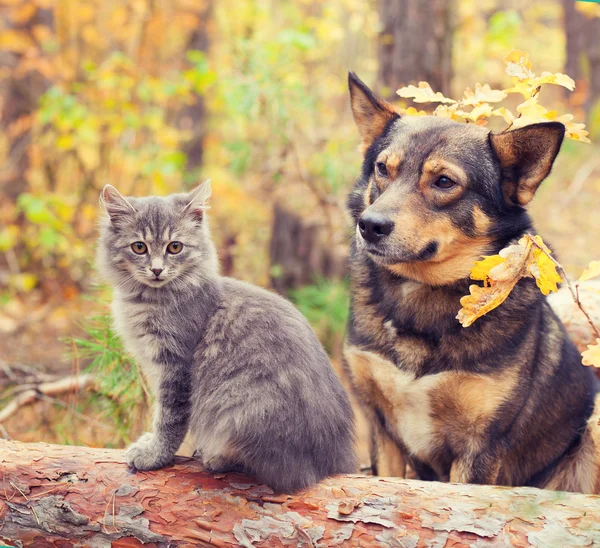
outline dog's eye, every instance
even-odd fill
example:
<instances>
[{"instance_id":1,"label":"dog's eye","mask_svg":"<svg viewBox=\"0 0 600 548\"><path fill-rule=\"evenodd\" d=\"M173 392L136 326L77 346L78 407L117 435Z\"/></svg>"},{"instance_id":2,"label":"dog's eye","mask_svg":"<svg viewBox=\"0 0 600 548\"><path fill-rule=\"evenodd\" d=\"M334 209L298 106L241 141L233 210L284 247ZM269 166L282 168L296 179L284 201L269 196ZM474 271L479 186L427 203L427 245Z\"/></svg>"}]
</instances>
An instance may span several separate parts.
<instances>
[{"instance_id":1,"label":"dog's eye","mask_svg":"<svg viewBox=\"0 0 600 548\"><path fill-rule=\"evenodd\" d=\"M457 184L449 178L445 176L442 176L433 184L438 188L445 190L449 189L455 186Z\"/></svg>"},{"instance_id":2,"label":"dog's eye","mask_svg":"<svg viewBox=\"0 0 600 548\"><path fill-rule=\"evenodd\" d=\"M376 165L376 169L378 174L383 177L387 177L388 175L387 167L386 167L385 163L381 162L377 162Z\"/></svg>"},{"instance_id":3,"label":"dog's eye","mask_svg":"<svg viewBox=\"0 0 600 548\"><path fill-rule=\"evenodd\" d=\"M169 243L167 247L167 251L171 254L177 254L181 251L183 247L183 243L176 241L172 241L174 242Z\"/></svg>"},{"instance_id":4,"label":"dog's eye","mask_svg":"<svg viewBox=\"0 0 600 548\"><path fill-rule=\"evenodd\" d=\"M145 243L141 242L136 242L131 245L131 247L134 252L135 253L139 255L145 254L147 251L147 247Z\"/></svg>"}]
</instances>

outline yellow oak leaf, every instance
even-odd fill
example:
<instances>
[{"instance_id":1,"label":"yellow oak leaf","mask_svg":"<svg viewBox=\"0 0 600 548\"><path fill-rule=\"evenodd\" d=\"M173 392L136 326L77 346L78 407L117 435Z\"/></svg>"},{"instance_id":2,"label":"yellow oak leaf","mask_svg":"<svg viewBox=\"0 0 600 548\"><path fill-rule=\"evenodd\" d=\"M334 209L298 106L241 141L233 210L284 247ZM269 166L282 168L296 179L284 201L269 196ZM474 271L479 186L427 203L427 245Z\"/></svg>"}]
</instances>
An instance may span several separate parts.
<instances>
[{"instance_id":1,"label":"yellow oak leaf","mask_svg":"<svg viewBox=\"0 0 600 548\"><path fill-rule=\"evenodd\" d=\"M482 288L476 285L469 286L470 295L464 296L460 299L461 308L456 317L463 327L469 327L476 320L502 304L506 300L515 284L503 286L498 285Z\"/></svg>"},{"instance_id":2,"label":"yellow oak leaf","mask_svg":"<svg viewBox=\"0 0 600 548\"><path fill-rule=\"evenodd\" d=\"M508 124L512 124L515 118L514 114L509 110L505 107L500 107L500 108L493 110L491 114L493 116L501 116Z\"/></svg>"},{"instance_id":3,"label":"yellow oak leaf","mask_svg":"<svg viewBox=\"0 0 600 548\"><path fill-rule=\"evenodd\" d=\"M470 277L475 280L479 280L484 281L485 284L488 285L489 274L491 269L506 261L506 259L498 255L494 255L492 256L485 256L482 260L475 262L473 267L471 271Z\"/></svg>"},{"instance_id":4,"label":"yellow oak leaf","mask_svg":"<svg viewBox=\"0 0 600 548\"><path fill-rule=\"evenodd\" d=\"M506 64L506 73L511 76L515 77L519 80L531 79L535 77L535 73L533 73L531 63L529 60L529 55L525 52L518 50L513 50L503 59Z\"/></svg>"},{"instance_id":5,"label":"yellow oak leaf","mask_svg":"<svg viewBox=\"0 0 600 548\"><path fill-rule=\"evenodd\" d=\"M516 243L501 250L498 255L487 256L474 264L470 278L484 282L484 287L474 285L470 286L470 294L460 299L462 308L456 317L464 327L468 327L478 318L486 314L504 302L519 280L526 277L533 277L544 296L558 289L557 284L562 281L556 269L556 265L549 255L550 251L540 236L533 237L527 234Z\"/></svg>"},{"instance_id":6,"label":"yellow oak leaf","mask_svg":"<svg viewBox=\"0 0 600 548\"><path fill-rule=\"evenodd\" d=\"M474 106L480 103L487 102L487 103L494 102L499 102L505 99L507 96L506 92L502 90L492 90L488 83L483 85L477 83L475 87L475 91L473 91L469 88L466 88L461 103L466 106Z\"/></svg>"},{"instance_id":7,"label":"yellow oak leaf","mask_svg":"<svg viewBox=\"0 0 600 548\"><path fill-rule=\"evenodd\" d=\"M584 281L592 279L596 277L600 276L600 261L591 261L580 277L578 281Z\"/></svg>"},{"instance_id":8,"label":"yellow oak leaf","mask_svg":"<svg viewBox=\"0 0 600 548\"><path fill-rule=\"evenodd\" d=\"M530 270L536 280L536 284L544 295L548 295L549 293L558 291L558 283L562 282L562 278L558 273L556 269L556 265L548 255L550 251L544 243L539 235L533 239L542 247L542 249L535 247L533 251L534 261L530 267Z\"/></svg>"},{"instance_id":9,"label":"yellow oak leaf","mask_svg":"<svg viewBox=\"0 0 600 548\"><path fill-rule=\"evenodd\" d=\"M573 121L562 122L561 117L556 119L561 122L565 125L566 131L566 136L574 140L583 142L588 143L592 143L588 137L589 133L585 128L585 124L572 122ZM571 116L572 119L572 115L564 115L567 116Z\"/></svg>"},{"instance_id":10,"label":"yellow oak leaf","mask_svg":"<svg viewBox=\"0 0 600 548\"><path fill-rule=\"evenodd\" d=\"M534 78L532 84L538 86L542 84L548 83L552 84L559 85L573 91L575 87L575 81L567 75L562 73L543 72L540 77Z\"/></svg>"},{"instance_id":11,"label":"yellow oak leaf","mask_svg":"<svg viewBox=\"0 0 600 548\"><path fill-rule=\"evenodd\" d=\"M464 327L469 327L475 320L489 312L503 303L526 270L532 246L532 242L523 238L518 243L507 247L500 251L499 255L485 257L482 261L476 262L474 268L475 276L471 273L471 278L483 280L487 287L482 287L475 285L469 286L470 294L461 298L460 302L462 307L456 317Z\"/></svg>"},{"instance_id":12,"label":"yellow oak leaf","mask_svg":"<svg viewBox=\"0 0 600 548\"><path fill-rule=\"evenodd\" d=\"M463 116L474 121L477 121L482 118L488 118L492 114L493 108L492 106L486 103L484 103L474 107L469 113L463 111Z\"/></svg>"},{"instance_id":13,"label":"yellow oak leaf","mask_svg":"<svg viewBox=\"0 0 600 548\"><path fill-rule=\"evenodd\" d=\"M582 363L587 366L591 366L600 368L600 338L597 338L595 344L591 344L587 346L588 350L584 351L582 354Z\"/></svg>"},{"instance_id":14,"label":"yellow oak leaf","mask_svg":"<svg viewBox=\"0 0 600 548\"><path fill-rule=\"evenodd\" d=\"M410 85L397 90L397 94L401 97L406 98L411 98L414 102L419 103L435 102L451 104L456 103L455 100L447 98L440 92L434 92L428 83L421 81L418 86Z\"/></svg>"},{"instance_id":15,"label":"yellow oak leaf","mask_svg":"<svg viewBox=\"0 0 600 548\"><path fill-rule=\"evenodd\" d=\"M412 116L425 116L429 114L425 111L416 109L415 107L410 107L405 109L401 109L401 113L405 115Z\"/></svg>"},{"instance_id":16,"label":"yellow oak leaf","mask_svg":"<svg viewBox=\"0 0 600 548\"><path fill-rule=\"evenodd\" d=\"M524 102L517 106L517 110L522 116L537 120L542 120L548 112L546 108L541 105L537 102L537 98L534 97Z\"/></svg>"}]
</instances>

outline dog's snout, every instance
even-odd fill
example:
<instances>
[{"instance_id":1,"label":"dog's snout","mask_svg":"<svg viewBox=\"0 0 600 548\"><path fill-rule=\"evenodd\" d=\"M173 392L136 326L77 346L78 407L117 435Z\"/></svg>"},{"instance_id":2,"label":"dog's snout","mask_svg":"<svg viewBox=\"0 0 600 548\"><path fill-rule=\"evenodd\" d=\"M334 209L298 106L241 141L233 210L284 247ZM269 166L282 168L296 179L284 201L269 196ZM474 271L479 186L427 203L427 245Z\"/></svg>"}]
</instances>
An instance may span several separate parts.
<instances>
[{"instance_id":1,"label":"dog's snout","mask_svg":"<svg viewBox=\"0 0 600 548\"><path fill-rule=\"evenodd\" d=\"M375 213L366 213L359 220L358 225L361 236L367 241L375 244L391 233L394 227L394 222L379 214Z\"/></svg>"},{"instance_id":2,"label":"dog's snout","mask_svg":"<svg viewBox=\"0 0 600 548\"><path fill-rule=\"evenodd\" d=\"M165 269L159 268L151 268L151 270L154 274L157 279L163 271Z\"/></svg>"}]
</instances>

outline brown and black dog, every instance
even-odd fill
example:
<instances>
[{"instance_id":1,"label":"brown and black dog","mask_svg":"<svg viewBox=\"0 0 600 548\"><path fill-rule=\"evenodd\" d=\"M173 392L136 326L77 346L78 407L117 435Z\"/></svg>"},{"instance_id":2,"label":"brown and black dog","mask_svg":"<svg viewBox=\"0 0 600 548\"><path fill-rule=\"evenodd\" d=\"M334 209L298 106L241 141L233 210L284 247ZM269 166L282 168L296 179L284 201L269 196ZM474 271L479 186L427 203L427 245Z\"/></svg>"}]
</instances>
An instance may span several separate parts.
<instances>
[{"instance_id":1,"label":"brown and black dog","mask_svg":"<svg viewBox=\"0 0 600 548\"><path fill-rule=\"evenodd\" d=\"M349 82L352 109L363 143L363 170L348 200L355 227L350 261L351 283L351 308L344 357L352 385L372 423L372 466L375 474L404 476L407 462L421 479L517 486L524 485L590 493L599 488L600 434L593 402L598 387L591 371L581 364L581 357L532 279L522 279L505 302L466 329L456 320L460 297L469 294L469 274L474 262L497 252L533 228L525 208L548 173L560 148L565 131L562 124L549 122L494 135L482 127L437 117L401 117L390 104L377 97L351 72Z\"/></svg>"}]
</instances>

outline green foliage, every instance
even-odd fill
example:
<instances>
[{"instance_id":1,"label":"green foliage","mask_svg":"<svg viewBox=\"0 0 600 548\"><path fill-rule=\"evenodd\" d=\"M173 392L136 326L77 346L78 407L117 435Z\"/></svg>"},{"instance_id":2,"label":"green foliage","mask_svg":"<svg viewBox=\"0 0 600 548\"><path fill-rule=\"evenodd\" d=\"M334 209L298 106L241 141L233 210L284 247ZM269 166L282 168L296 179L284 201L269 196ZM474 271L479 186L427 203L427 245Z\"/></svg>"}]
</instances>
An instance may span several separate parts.
<instances>
[{"instance_id":1,"label":"green foliage","mask_svg":"<svg viewBox=\"0 0 600 548\"><path fill-rule=\"evenodd\" d=\"M323 344L330 355L339 355L342 340L346 329L349 301L349 289L347 281L338 281L321 279L313 285L301 287L291 292L291 299L299 310L309 321Z\"/></svg>"},{"instance_id":2,"label":"green foliage","mask_svg":"<svg viewBox=\"0 0 600 548\"><path fill-rule=\"evenodd\" d=\"M74 339L78 358L91 361L86 371L94 374L97 380L93 400L100 408L99 419L110 422L115 431L114 446L120 446L131 442L147 412L149 403L135 364L125 351L120 340L112 329L109 312L87 319L83 327L87 337Z\"/></svg>"}]
</instances>

